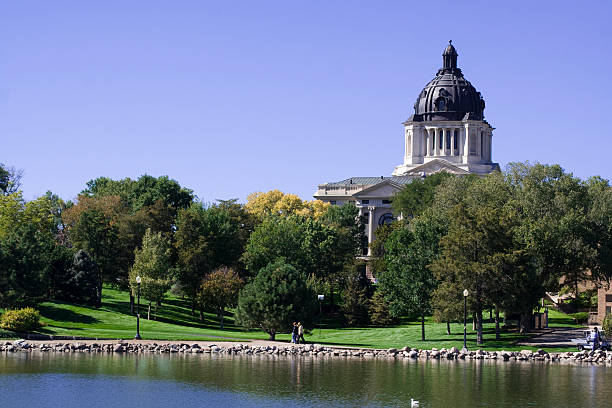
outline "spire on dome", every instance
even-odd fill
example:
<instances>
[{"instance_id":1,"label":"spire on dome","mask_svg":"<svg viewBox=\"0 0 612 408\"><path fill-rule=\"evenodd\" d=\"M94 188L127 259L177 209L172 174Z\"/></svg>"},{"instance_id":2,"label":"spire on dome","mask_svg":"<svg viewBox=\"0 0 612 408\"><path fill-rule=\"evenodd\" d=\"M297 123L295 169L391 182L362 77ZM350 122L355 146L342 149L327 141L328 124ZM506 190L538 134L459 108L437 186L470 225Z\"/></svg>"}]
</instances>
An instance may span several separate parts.
<instances>
[{"instance_id":1,"label":"spire on dome","mask_svg":"<svg viewBox=\"0 0 612 408\"><path fill-rule=\"evenodd\" d=\"M448 45L444 51L443 56L443 67L444 69L449 68L457 68L457 57L458 55L455 48L452 44L452 40L449 40L449 44Z\"/></svg>"}]
</instances>

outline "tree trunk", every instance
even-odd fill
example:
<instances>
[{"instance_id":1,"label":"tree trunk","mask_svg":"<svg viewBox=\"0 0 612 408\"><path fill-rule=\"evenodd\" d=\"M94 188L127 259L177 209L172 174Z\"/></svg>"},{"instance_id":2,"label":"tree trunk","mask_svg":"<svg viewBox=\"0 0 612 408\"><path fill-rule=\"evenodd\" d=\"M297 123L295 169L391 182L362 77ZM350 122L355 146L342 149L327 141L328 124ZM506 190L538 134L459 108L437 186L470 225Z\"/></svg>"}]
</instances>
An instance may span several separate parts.
<instances>
[{"instance_id":1,"label":"tree trunk","mask_svg":"<svg viewBox=\"0 0 612 408\"><path fill-rule=\"evenodd\" d=\"M274 330L270 330L268 331L269 337L269 341L275 341L275 337L276 331Z\"/></svg>"},{"instance_id":2,"label":"tree trunk","mask_svg":"<svg viewBox=\"0 0 612 408\"><path fill-rule=\"evenodd\" d=\"M421 314L421 340L424 341L425 341L425 314L423 311Z\"/></svg>"},{"instance_id":3,"label":"tree trunk","mask_svg":"<svg viewBox=\"0 0 612 408\"><path fill-rule=\"evenodd\" d=\"M478 311L476 314L477 332L477 344L479 345L483 344L483 332L482 315L482 311Z\"/></svg>"},{"instance_id":4,"label":"tree trunk","mask_svg":"<svg viewBox=\"0 0 612 408\"><path fill-rule=\"evenodd\" d=\"M99 272L98 287L96 304L96 308L97 308L101 307L102 291L102 287L103 283L102 276L101 272Z\"/></svg>"},{"instance_id":5,"label":"tree trunk","mask_svg":"<svg viewBox=\"0 0 612 408\"><path fill-rule=\"evenodd\" d=\"M500 339L500 325L499 314L499 310L498 306L495 306L495 326L496 340L499 341Z\"/></svg>"},{"instance_id":6,"label":"tree trunk","mask_svg":"<svg viewBox=\"0 0 612 408\"><path fill-rule=\"evenodd\" d=\"M473 313L472 317L472 321L473 325L472 331L476 331L477 330L476 317Z\"/></svg>"},{"instance_id":7,"label":"tree trunk","mask_svg":"<svg viewBox=\"0 0 612 408\"><path fill-rule=\"evenodd\" d=\"M150 320L151 308L151 302L148 302L147 320Z\"/></svg>"},{"instance_id":8,"label":"tree trunk","mask_svg":"<svg viewBox=\"0 0 612 408\"><path fill-rule=\"evenodd\" d=\"M200 307L199 314L199 320L202 321L204 320L204 316L203 311Z\"/></svg>"},{"instance_id":9,"label":"tree trunk","mask_svg":"<svg viewBox=\"0 0 612 408\"><path fill-rule=\"evenodd\" d=\"M130 313L133 314L134 314L134 296L130 289Z\"/></svg>"},{"instance_id":10,"label":"tree trunk","mask_svg":"<svg viewBox=\"0 0 612 408\"><path fill-rule=\"evenodd\" d=\"M493 316L492 312L493 314L493 309L489 309L489 321L492 320L493 320Z\"/></svg>"},{"instance_id":11,"label":"tree trunk","mask_svg":"<svg viewBox=\"0 0 612 408\"><path fill-rule=\"evenodd\" d=\"M446 322L446 329L447 335L451 335L451 333L450 322Z\"/></svg>"},{"instance_id":12,"label":"tree trunk","mask_svg":"<svg viewBox=\"0 0 612 408\"><path fill-rule=\"evenodd\" d=\"M224 327L224 311L222 308L219 310L220 322L220 328L223 329Z\"/></svg>"},{"instance_id":13,"label":"tree trunk","mask_svg":"<svg viewBox=\"0 0 612 408\"><path fill-rule=\"evenodd\" d=\"M195 316L195 301L192 300L191 305L191 312L192 316Z\"/></svg>"}]
</instances>

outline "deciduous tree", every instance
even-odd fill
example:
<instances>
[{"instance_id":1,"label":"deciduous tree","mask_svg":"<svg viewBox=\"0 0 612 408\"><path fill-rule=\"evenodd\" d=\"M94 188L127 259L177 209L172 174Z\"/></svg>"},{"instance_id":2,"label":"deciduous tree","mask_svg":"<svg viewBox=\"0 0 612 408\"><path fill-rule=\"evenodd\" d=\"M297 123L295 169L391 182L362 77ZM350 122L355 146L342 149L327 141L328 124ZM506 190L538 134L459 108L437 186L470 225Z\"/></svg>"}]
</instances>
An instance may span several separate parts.
<instances>
[{"instance_id":1,"label":"deciduous tree","mask_svg":"<svg viewBox=\"0 0 612 408\"><path fill-rule=\"evenodd\" d=\"M243 286L244 282L239 276L236 271L225 266L216 269L208 275L203 278L199 293L200 303L210 306L215 308L220 319L220 327L223 328L224 316L226 307L235 307L240 290Z\"/></svg>"}]
</instances>

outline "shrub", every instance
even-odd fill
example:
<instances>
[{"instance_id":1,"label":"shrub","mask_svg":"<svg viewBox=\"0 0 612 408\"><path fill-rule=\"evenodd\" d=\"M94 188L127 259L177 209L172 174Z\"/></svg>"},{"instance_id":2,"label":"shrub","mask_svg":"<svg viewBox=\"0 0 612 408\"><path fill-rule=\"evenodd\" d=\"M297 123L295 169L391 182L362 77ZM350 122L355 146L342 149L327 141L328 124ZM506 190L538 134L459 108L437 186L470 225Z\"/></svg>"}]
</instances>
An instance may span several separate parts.
<instances>
[{"instance_id":1,"label":"shrub","mask_svg":"<svg viewBox=\"0 0 612 408\"><path fill-rule=\"evenodd\" d=\"M0 328L11 331L20 332L25 332L37 329L41 326L40 321L40 312L30 307L26 308L6 311L0 318Z\"/></svg>"},{"instance_id":2,"label":"shrub","mask_svg":"<svg viewBox=\"0 0 612 408\"><path fill-rule=\"evenodd\" d=\"M608 338L612 337L612 316L611 314L607 314L603 320L602 325L602 330Z\"/></svg>"},{"instance_id":3,"label":"shrub","mask_svg":"<svg viewBox=\"0 0 612 408\"><path fill-rule=\"evenodd\" d=\"M588 321L589 313L587 312L579 312L577 313L569 314L570 317L573 318L577 325L578 324L586 324Z\"/></svg>"}]
</instances>

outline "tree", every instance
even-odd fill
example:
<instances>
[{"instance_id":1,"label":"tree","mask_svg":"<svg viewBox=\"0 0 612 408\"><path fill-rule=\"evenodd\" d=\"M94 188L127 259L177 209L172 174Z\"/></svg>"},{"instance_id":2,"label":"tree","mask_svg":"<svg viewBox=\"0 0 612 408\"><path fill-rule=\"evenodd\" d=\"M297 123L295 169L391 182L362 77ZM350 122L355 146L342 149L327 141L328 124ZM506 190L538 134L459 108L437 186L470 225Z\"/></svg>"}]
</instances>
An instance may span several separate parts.
<instances>
[{"instance_id":1,"label":"tree","mask_svg":"<svg viewBox=\"0 0 612 408\"><path fill-rule=\"evenodd\" d=\"M143 238L142 247L136 250L134 264L130 271L130 282L133 294L137 289L136 277L141 276L140 292L142 297L148 300L148 313L147 318L150 319L151 309L151 304L155 303L156 307L163 299L166 293L170 288L172 284L171 263L171 252L169 243L164 238L161 233L153 233L148 228Z\"/></svg>"},{"instance_id":2,"label":"tree","mask_svg":"<svg viewBox=\"0 0 612 408\"><path fill-rule=\"evenodd\" d=\"M74 255L72 265L69 270L70 278L67 284L67 290L64 294L63 299L77 303L82 303L95 305L98 299L98 277L96 264L86 252L82 250L78 250Z\"/></svg>"},{"instance_id":3,"label":"tree","mask_svg":"<svg viewBox=\"0 0 612 408\"><path fill-rule=\"evenodd\" d=\"M108 196L119 196L132 213L137 211L144 207L154 205L158 200L162 200L164 204L173 209L173 216L176 216L178 210L186 208L190 205L194 198L192 190L180 186L178 182L166 176L156 178L145 174L137 180L126 178L118 181L103 177L91 180L87 183L87 187L81 194L88 197L97 198Z\"/></svg>"},{"instance_id":4,"label":"tree","mask_svg":"<svg viewBox=\"0 0 612 408\"><path fill-rule=\"evenodd\" d=\"M223 328L224 311L228 307L234 307L238 299L238 295L244 283L234 269L223 266L216 269L208 275L203 278L199 293L200 297L200 303L208 305L215 308L220 319L220 327Z\"/></svg>"},{"instance_id":5,"label":"tree","mask_svg":"<svg viewBox=\"0 0 612 408\"><path fill-rule=\"evenodd\" d=\"M44 196L38 198L27 202L23 199L22 193L20 191L7 195L0 195L0 239L5 237L18 225L29 223L35 225L37 230L45 234L54 234L56 230L54 223L52 211L52 205L49 199Z\"/></svg>"},{"instance_id":6,"label":"tree","mask_svg":"<svg viewBox=\"0 0 612 408\"><path fill-rule=\"evenodd\" d=\"M425 317L431 310L431 299L432 293L439 283L429 268L430 264L436 260L439 254L439 240L444 235L445 227L437 218L431 214L413 219L407 227L397 229L392 232L385 244L385 259L388 269L380 275L379 283L389 304L391 315L397 317L406 313L419 316L421 321L421 340L425 341Z\"/></svg>"},{"instance_id":7,"label":"tree","mask_svg":"<svg viewBox=\"0 0 612 408\"><path fill-rule=\"evenodd\" d=\"M72 243L77 249L81 249L88 253L93 259L97 266L98 274L98 298L96 304L99 308L101 304L102 288L102 284L105 279L108 282L115 282L118 277L118 272L116 267L116 254L120 252L120 245L117 239L117 226L111 223L111 219L100 210L96 208L86 209L78 214L78 220L69 228L69 236Z\"/></svg>"},{"instance_id":8,"label":"tree","mask_svg":"<svg viewBox=\"0 0 612 408\"><path fill-rule=\"evenodd\" d=\"M6 237L0 240L0 307L7 308L12 308L28 306L34 306L45 297L48 287L48 268L50 255L53 249L53 242L50 236L38 230L37 226L31 222L26 222L17 225L10 231Z\"/></svg>"},{"instance_id":9,"label":"tree","mask_svg":"<svg viewBox=\"0 0 612 408\"><path fill-rule=\"evenodd\" d=\"M361 283L356 277L347 280L347 284L343 293L343 301L341 310L344 315L346 322L349 326L354 326L365 325L369 323L369 301L366 295L366 290Z\"/></svg>"},{"instance_id":10,"label":"tree","mask_svg":"<svg viewBox=\"0 0 612 408\"><path fill-rule=\"evenodd\" d=\"M516 238L533 254L538 258L541 269L541 278L549 290L556 290L561 277L574 288L576 297L578 283L589 278L585 272L596 265L599 244L592 225L588 222L589 206L589 188L579 179L567 173L558 165L549 165L522 163L511 163L508 167L508 182L518 190L512 203L513 208L521 222L517 230Z\"/></svg>"},{"instance_id":11,"label":"tree","mask_svg":"<svg viewBox=\"0 0 612 408\"><path fill-rule=\"evenodd\" d=\"M10 195L19 191L21 187L21 180L23 176L23 171L15 168L16 167L8 167L1 163L0 164L0 195Z\"/></svg>"},{"instance_id":12,"label":"tree","mask_svg":"<svg viewBox=\"0 0 612 408\"><path fill-rule=\"evenodd\" d=\"M323 215L330 205L319 200L307 201L302 201L297 195L284 193L279 190L272 190L266 193L260 192L256 192L249 195L245 207L248 212L261 219L271 215L284 216L294 215L311 216L318 218Z\"/></svg>"},{"instance_id":13,"label":"tree","mask_svg":"<svg viewBox=\"0 0 612 408\"><path fill-rule=\"evenodd\" d=\"M369 315L371 323L377 325L385 326L394 324L396 321L390 313L389 305L385 298L384 292L381 289L377 289L369 301Z\"/></svg>"},{"instance_id":14,"label":"tree","mask_svg":"<svg viewBox=\"0 0 612 408\"><path fill-rule=\"evenodd\" d=\"M303 246L307 221L302 217L294 215L287 217L273 216L267 217L257 226L250 236L241 259L249 273L254 274L267 265L279 259L284 259L293 266L304 273L312 273L308 259L308 249Z\"/></svg>"},{"instance_id":15,"label":"tree","mask_svg":"<svg viewBox=\"0 0 612 408\"><path fill-rule=\"evenodd\" d=\"M392 204L393 209L396 214L401 214L405 217L415 217L419 215L429 208L433 201L436 188L448 178L455 177L451 174L446 172L438 172L421 179L415 179L393 197Z\"/></svg>"},{"instance_id":16,"label":"tree","mask_svg":"<svg viewBox=\"0 0 612 408\"><path fill-rule=\"evenodd\" d=\"M303 275L297 269L281 260L277 260L260 270L250 283L246 285L240 293L235 316L237 322L246 328L259 328L268 334L270 340L274 342L277 332L286 331L290 329L293 322L301 321L306 328L312 327L313 316L317 308L315 293L307 286Z\"/></svg>"},{"instance_id":17,"label":"tree","mask_svg":"<svg viewBox=\"0 0 612 408\"><path fill-rule=\"evenodd\" d=\"M217 206L205 207L200 203L193 203L189 208L180 210L177 220L177 229L175 235L175 246L178 258L177 264L178 274L178 279L185 293L191 300L193 314L197 303L197 295L203 278L214 269L222 265L236 265L240 257L242 246L238 238L239 227L232 219L227 211Z\"/></svg>"}]
</instances>

